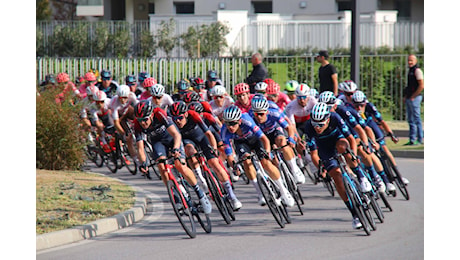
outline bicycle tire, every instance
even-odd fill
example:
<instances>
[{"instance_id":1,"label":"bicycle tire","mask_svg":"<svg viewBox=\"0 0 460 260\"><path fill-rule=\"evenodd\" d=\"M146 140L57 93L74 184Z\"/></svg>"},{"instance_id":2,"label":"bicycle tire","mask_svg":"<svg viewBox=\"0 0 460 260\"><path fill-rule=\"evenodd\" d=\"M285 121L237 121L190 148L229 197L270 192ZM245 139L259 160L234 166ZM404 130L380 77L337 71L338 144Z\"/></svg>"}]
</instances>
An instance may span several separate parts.
<instances>
[{"instance_id":1,"label":"bicycle tire","mask_svg":"<svg viewBox=\"0 0 460 260\"><path fill-rule=\"evenodd\" d=\"M402 176L399 171L397 167L388 159L388 163L390 167L389 169L393 177L394 181L394 182L400 191L403 196L406 200L409 200L410 198L409 192L408 192L406 184L402 181Z\"/></svg>"},{"instance_id":2,"label":"bicycle tire","mask_svg":"<svg viewBox=\"0 0 460 260\"><path fill-rule=\"evenodd\" d=\"M281 215L288 224L292 223L292 220L287 210L287 206L281 201L281 205L278 206L279 211L281 214ZM273 180L270 178L268 178L268 181L273 192L277 198L280 198L281 196L280 191L277 187Z\"/></svg>"},{"instance_id":3,"label":"bicycle tire","mask_svg":"<svg viewBox=\"0 0 460 260\"><path fill-rule=\"evenodd\" d=\"M117 160L116 156L114 152L110 152L110 153L104 155L104 161L107 167L112 173L116 173L118 169Z\"/></svg>"},{"instance_id":4,"label":"bicycle tire","mask_svg":"<svg viewBox=\"0 0 460 260\"><path fill-rule=\"evenodd\" d=\"M323 179L323 183L324 187L328 190L332 197L336 196L335 195L334 187L333 182L333 180L327 172L326 174L326 178Z\"/></svg>"},{"instance_id":5,"label":"bicycle tire","mask_svg":"<svg viewBox=\"0 0 460 260\"><path fill-rule=\"evenodd\" d=\"M384 215L382 210L377 200L378 196L378 194L376 193L372 194L371 193L369 197L371 202L370 204L374 212L378 219L379 219L380 223L384 223Z\"/></svg>"},{"instance_id":6,"label":"bicycle tire","mask_svg":"<svg viewBox=\"0 0 460 260\"><path fill-rule=\"evenodd\" d=\"M153 159L153 152L151 147L148 143L144 141L144 146L146 157L147 158L148 158L149 165L148 166L153 169L153 171L159 180L161 180L161 175L154 160Z\"/></svg>"},{"instance_id":7,"label":"bicycle tire","mask_svg":"<svg viewBox=\"0 0 460 260\"><path fill-rule=\"evenodd\" d=\"M196 226L191 213L187 204L182 201L182 199L177 200L176 198L180 198L181 191L172 180L168 180L167 185L168 191L168 195L173 208L174 212L180 223L187 235L191 238L196 238Z\"/></svg>"},{"instance_id":8,"label":"bicycle tire","mask_svg":"<svg viewBox=\"0 0 460 260\"><path fill-rule=\"evenodd\" d=\"M257 174L257 178L259 187L268 207L269 207L270 211L278 224L281 228L284 228L285 226L281 212L280 212L277 204L274 197L273 197L271 191L270 193L270 188L265 177L260 174Z\"/></svg>"},{"instance_id":9,"label":"bicycle tire","mask_svg":"<svg viewBox=\"0 0 460 260\"><path fill-rule=\"evenodd\" d=\"M98 147L87 146L88 151L87 152L91 158L89 158L98 168L102 167L104 164L104 160L100 150L102 148Z\"/></svg>"},{"instance_id":10,"label":"bicycle tire","mask_svg":"<svg viewBox=\"0 0 460 260\"><path fill-rule=\"evenodd\" d=\"M193 219L198 222L203 229L206 233L211 233L212 229L212 224L208 214L205 214L202 208L197 195L195 192L189 192L193 189L189 183L184 179L182 179L181 182L183 186L189 195L190 197L191 205L190 209L192 216ZM177 170L176 168L171 169L177 173L173 174L176 176L178 175Z\"/></svg>"},{"instance_id":11,"label":"bicycle tire","mask_svg":"<svg viewBox=\"0 0 460 260\"><path fill-rule=\"evenodd\" d=\"M213 173L208 172L206 173L205 174L205 179L212 199L216 205L222 217L227 224L231 224L231 219L226 206L223 196L221 196L219 192L219 188L216 183L216 179L209 175Z\"/></svg>"},{"instance_id":12,"label":"bicycle tire","mask_svg":"<svg viewBox=\"0 0 460 260\"><path fill-rule=\"evenodd\" d=\"M236 220L235 213L233 209L233 207L231 203L228 195L227 192L219 180L217 183L217 184L223 195L224 202L226 206L227 210L228 213L232 221L234 221ZM217 176L213 173L215 178L217 179Z\"/></svg>"},{"instance_id":13,"label":"bicycle tire","mask_svg":"<svg viewBox=\"0 0 460 260\"><path fill-rule=\"evenodd\" d=\"M280 173L282 174L286 184L289 192L290 192L294 199L296 203L298 209L301 215L303 215L303 211L301 207L302 203L302 201L300 197L300 193L298 193L299 188L298 188L297 184L294 179L285 162L284 161L280 161L279 165Z\"/></svg>"},{"instance_id":14,"label":"bicycle tire","mask_svg":"<svg viewBox=\"0 0 460 260\"><path fill-rule=\"evenodd\" d=\"M311 168L310 170L308 164L304 164L304 168L303 166L301 169L303 173L303 174L308 176L312 182L312 183L316 185L317 183L317 181L314 175L315 174L311 172Z\"/></svg>"},{"instance_id":15,"label":"bicycle tire","mask_svg":"<svg viewBox=\"0 0 460 260\"><path fill-rule=\"evenodd\" d=\"M383 193L379 193L379 198L382 199L383 202L386 208L391 212L394 210L392 209L391 205L386 197L387 194L385 192Z\"/></svg>"},{"instance_id":16,"label":"bicycle tire","mask_svg":"<svg viewBox=\"0 0 460 260\"><path fill-rule=\"evenodd\" d=\"M365 216L373 231L374 229L374 232L377 228L375 220L372 215L370 211L371 206L369 205L371 204L369 194L365 194L358 190L358 192L360 195L362 208L364 212L364 216Z\"/></svg>"},{"instance_id":17,"label":"bicycle tire","mask_svg":"<svg viewBox=\"0 0 460 260\"><path fill-rule=\"evenodd\" d=\"M121 153L120 160L122 163L122 165L124 165L132 175L136 175L137 173L137 164L135 160L131 156L128 149L127 144L124 143L121 147ZM125 158L127 159L128 163L124 160Z\"/></svg>"},{"instance_id":18,"label":"bicycle tire","mask_svg":"<svg viewBox=\"0 0 460 260\"><path fill-rule=\"evenodd\" d=\"M363 209L359 203L359 201L357 197L358 195L356 191L354 189L351 183L349 183L344 177L344 185L350 202L352 203L351 207L356 209L355 210L355 214L356 212L358 218L362 225L362 227L365 232L368 236L371 235L371 231L367 221L364 216L364 212Z\"/></svg>"}]
</instances>

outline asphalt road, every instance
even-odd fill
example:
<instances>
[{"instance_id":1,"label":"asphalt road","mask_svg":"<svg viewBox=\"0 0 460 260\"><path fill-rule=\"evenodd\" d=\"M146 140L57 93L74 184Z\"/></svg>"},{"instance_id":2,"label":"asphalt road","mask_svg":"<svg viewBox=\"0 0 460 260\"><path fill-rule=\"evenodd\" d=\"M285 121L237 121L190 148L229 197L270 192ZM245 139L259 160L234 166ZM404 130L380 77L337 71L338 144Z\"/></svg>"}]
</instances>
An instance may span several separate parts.
<instances>
[{"instance_id":1,"label":"asphalt road","mask_svg":"<svg viewBox=\"0 0 460 260\"><path fill-rule=\"evenodd\" d=\"M384 209L385 218L383 223L377 222L377 230L372 232L371 236L366 236L362 230L354 230L351 226L351 216L341 200L337 196L332 198L322 185L314 185L308 182L300 187L306 204L302 206L305 215L301 216L295 208L290 209L292 223L281 229L274 220L267 207L258 206L254 188L239 181L235 183L236 193L244 206L236 215L236 220L230 225L225 224L214 205L211 215L212 223L212 233L207 234L197 225L198 234L195 239L189 239L181 227L171 208L165 189L161 181L156 179L149 181L142 179L139 175L133 176L123 169L115 174L110 174L106 168L91 168L95 172L99 172L119 178L128 183L140 187L147 192L152 201L150 212L139 222L128 228L89 240L47 250L37 253L36 259L153 259L279 259L283 258L298 259L424 259L424 161L420 159L407 159L397 158L400 170L410 181L408 189L412 198L407 202L402 196L389 197L393 212Z\"/></svg>"}]
</instances>

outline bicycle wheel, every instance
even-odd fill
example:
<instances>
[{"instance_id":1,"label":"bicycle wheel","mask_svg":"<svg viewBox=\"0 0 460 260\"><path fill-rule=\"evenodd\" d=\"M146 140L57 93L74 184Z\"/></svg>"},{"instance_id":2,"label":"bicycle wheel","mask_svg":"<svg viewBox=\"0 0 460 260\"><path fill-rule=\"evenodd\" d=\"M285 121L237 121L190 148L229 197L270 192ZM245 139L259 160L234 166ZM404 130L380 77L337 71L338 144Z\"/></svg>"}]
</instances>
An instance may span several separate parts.
<instances>
[{"instance_id":1,"label":"bicycle wheel","mask_svg":"<svg viewBox=\"0 0 460 260\"><path fill-rule=\"evenodd\" d=\"M402 176L399 171L397 167L388 159L389 171L390 171L392 176L393 176L394 182L406 200L409 200L410 198L406 185L402 180Z\"/></svg>"},{"instance_id":2,"label":"bicycle wheel","mask_svg":"<svg viewBox=\"0 0 460 260\"><path fill-rule=\"evenodd\" d=\"M283 179L285 180L289 193L290 192L294 199L296 203L298 209L301 215L303 215L303 211L301 207L302 203L303 205L303 201L301 198L299 190L297 184L294 179L285 162L281 161L279 164L280 173L283 175Z\"/></svg>"},{"instance_id":3,"label":"bicycle wheel","mask_svg":"<svg viewBox=\"0 0 460 260\"><path fill-rule=\"evenodd\" d=\"M196 238L196 227L192 215L186 202L182 199L181 194L182 194L180 190L172 180L168 180L167 185L169 198L173 208L174 212L178 219L181 225L187 234L191 238Z\"/></svg>"},{"instance_id":4,"label":"bicycle wheel","mask_svg":"<svg viewBox=\"0 0 460 260\"><path fill-rule=\"evenodd\" d=\"M194 220L197 221L206 233L211 233L212 229L212 226L211 221L209 217L209 214L205 214L199 201L199 199L195 192L189 192L193 189L189 183L183 179L182 178L181 182L188 194L189 194L191 203L190 207L190 211ZM174 171L178 171L177 170L173 168ZM174 174L177 175L178 173Z\"/></svg>"},{"instance_id":5,"label":"bicycle wheel","mask_svg":"<svg viewBox=\"0 0 460 260\"><path fill-rule=\"evenodd\" d=\"M326 172L326 176L323 180L323 183L324 187L328 190L332 197L336 196L335 195L333 181L329 174L327 173Z\"/></svg>"},{"instance_id":6,"label":"bicycle wheel","mask_svg":"<svg viewBox=\"0 0 460 260\"><path fill-rule=\"evenodd\" d=\"M375 194L369 194L370 204L374 212L378 219L379 219L380 223L383 223L384 221L384 215L382 210L377 200L378 196L377 193L373 193Z\"/></svg>"},{"instance_id":7,"label":"bicycle wheel","mask_svg":"<svg viewBox=\"0 0 460 260\"><path fill-rule=\"evenodd\" d=\"M231 219L224 201L224 197L219 193L219 188L216 183L217 180L213 178L214 177L209 175L213 173L208 172L206 173L205 174L205 179L208 186L210 193L212 201L213 200L217 207L221 215L226 223L229 224L231 223Z\"/></svg>"},{"instance_id":8,"label":"bicycle wheel","mask_svg":"<svg viewBox=\"0 0 460 260\"><path fill-rule=\"evenodd\" d=\"M375 220L372 215L370 211L371 206L369 205L371 204L370 197L368 193L365 194L358 190L359 195L361 200L360 200L364 213L364 215L368 221L373 231L374 229L374 232L377 228Z\"/></svg>"},{"instance_id":9,"label":"bicycle wheel","mask_svg":"<svg viewBox=\"0 0 460 260\"><path fill-rule=\"evenodd\" d=\"M390 212L393 211L391 206L387 198L386 197L386 193L379 193L379 198L382 199L383 202L386 208L388 208Z\"/></svg>"},{"instance_id":10,"label":"bicycle wheel","mask_svg":"<svg viewBox=\"0 0 460 260\"><path fill-rule=\"evenodd\" d=\"M123 144L120 148L121 148L121 153L120 160L122 163L122 165L126 166L128 170L132 175L136 175L137 173L137 164L135 160L131 156L128 149L127 144Z\"/></svg>"},{"instance_id":11,"label":"bicycle wheel","mask_svg":"<svg viewBox=\"0 0 460 260\"><path fill-rule=\"evenodd\" d=\"M117 158L115 152L111 152L109 153L104 155L104 162L109 170L113 173L116 173L118 169L117 162Z\"/></svg>"},{"instance_id":12,"label":"bicycle wheel","mask_svg":"<svg viewBox=\"0 0 460 260\"><path fill-rule=\"evenodd\" d=\"M352 204L352 208L355 208L355 211L358 218L362 225L363 229L367 235L371 235L371 231L367 221L366 220L364 216L364 212L362 206L359 202L359 200L357 196L359 196L354 186L345 178L344 179L344 186L350 202Z\"/></svg>"},{"instance_id":13,"label":"bicycle wheel","mask_svg":"<svg viewBox=\"0 0 460 260\"><path fill-rule=\"evenodd\" d=\"M161 180L161 175L159 170L154 160L153 159L153 152L151 147L148 143L144 141L144 146L146 157L148 160L149 164L149 168L153 169L153 171L159 180Z\"/></svg>"},{"instance_id":14,"label":"bicycle wheel","mask_svg":"<svg viewBox=\"0 0 460 260\"><path fill-rule=\"evenodd\" d=\"M265 177L260 174L257 174L257 180L262 194L273 216L280 227L283 228L285 227L285 224L282 218L283 218L281 212L280 212L277 204L276 199L272 194L271 189Z\"/></svg>"},{"instance_id":15,"label":"bicycle wheel","mask_svg":"<svg viewBox=\"0 0 460 260\"><path fill-rule=\"evenodd\" d=\"M100 168L101 167L104 165L104 160L102 155L100 151L100 147L96 147L88 145L87 148L87 153L88 157L96 166Z\"/></svg>"},{"instance_id":16,"label":"bicycle wheel","mask_svg":"<svg viewBox=\"0 0 460 260\"><path fill-rule=\"evenodd\" d=\"M280 205L278 205L278 209L281 214L285 220L288 224L292 223L292 220L287 209L286 205L281 201ZM271 178L268 178L269 185L272 190L272 194L273 194L280 200L281 200L280 198L281 196L280 191L274 182Z\"/></svg>"}]
</instances>

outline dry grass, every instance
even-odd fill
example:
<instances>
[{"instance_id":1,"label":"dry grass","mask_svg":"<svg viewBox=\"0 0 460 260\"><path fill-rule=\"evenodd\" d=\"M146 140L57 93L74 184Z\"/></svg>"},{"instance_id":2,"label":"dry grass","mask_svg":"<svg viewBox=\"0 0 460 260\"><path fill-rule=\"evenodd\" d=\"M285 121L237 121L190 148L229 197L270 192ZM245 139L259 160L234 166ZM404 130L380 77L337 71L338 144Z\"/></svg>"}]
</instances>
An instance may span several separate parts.
<instances>
[{"instance_id":1,"label":"dry grass","mask_svg":"<svg viewBox=\"0 0 460 260\"><path fill-rule=\"evenodd\" d=\"M36 233L41 234L54 231L61 230L91 222L96 220L115 215L127 210L133 206L135 193L132 188L114 179L96 174L85 173L81 172L59 171L36 170Z\"/></svg>"}]
</instances>

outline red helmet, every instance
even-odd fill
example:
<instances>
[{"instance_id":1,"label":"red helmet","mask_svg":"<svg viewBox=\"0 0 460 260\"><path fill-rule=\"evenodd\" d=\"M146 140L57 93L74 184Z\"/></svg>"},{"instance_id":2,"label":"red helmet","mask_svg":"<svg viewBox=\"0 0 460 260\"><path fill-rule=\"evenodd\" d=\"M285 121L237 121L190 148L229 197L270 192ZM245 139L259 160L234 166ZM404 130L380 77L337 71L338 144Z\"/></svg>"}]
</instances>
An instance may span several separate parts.
<instances>
[{"instance_id":1,"label":"red helmet","mask_svg":"<svg viewBox=\"0 0 460 260\"><path fill-rule=\"evenodd\" d=\"M266 85L270 85L271 83L275 83L275 81L274 80L270 78L267 78L262 81L268 84Z\"/></svg>"},{"instance_id":2,"label":"red helmet","mask_svg":"<svg viewBox=\"0 0 460 260\"><path fill-rule=\"evenodd\" d=\"M200 95L197 93L193 91L189 91L191 92L187 92L183 98L183 101L187 103L189 103L193 101L199 101L200 99Z\"/></svg>"},{"instance_id":3,"label":"red helmet","mask_svg":"<svg viewBox=\"0 0 460 260\"><path fill-rule=\"evenodd\" d=\"M177 116L183 114L187 111L187 105L182 101L176 101L169 107L169 111L172 116Z\"/></svg>"},{"instance_id":4,"label":"red helmet","mask_svg":"<svg viewBox=\"0 0 460 260\"><path fill-rule=\"evenodd\" d=\"M155 78L151 77L144 79L143 83L146 88L154 86L156 83L157 85L157 80L156 82Z\"/></svg>"},{"instance_id":5,"label":"red helmet","mask_svg":"<svg viewBox=\"0 0 460 260\"><path fill-rule=\"evenodd\" d=\"M152 113L154 109L154 107L149 100L142 100L135 106L134 111L134 116L137 118L144 118L149 117Z\"/></svg>"},{"instance_id":6,"label":"red helmet","mask_svg":"<svg viewBox=\"0 0 460 260\"><path fill-rule=\"evenodd\" d=\"M199 102L193 101L195 102L192 102L187 106L189 110L193 110L197 112L198 113L202 113L204 110L203 105Z\"/></svg>"},{"instance_id":7,"label":"red helmet","mask_svg":"<svg viewBox=\"0 0 460 260\"><path fill-rule=\"evenodd\" d=\"M194 78L193 79L191 82L192 87L195 87L204 85L204 80L198 77Z\"/></svg>"},{"instance_id":8,"label":"red helmet","mask_svg":"<svg viewBox=\"0 0 460 260\"><path fill-rule=\"evenodd\" d=\"M57 83L61 83L68 82L70 79L68 74L64 72L62 72L58 74L56 78L57 82Z\"/></svg>"},{"instance_id":9,"label":"red helmet","mask_svg":"<svg viewBox=\"0 0 460 260\"><path fill-rule=\"evenodd\" d=\"M280 92L280 87L278 83L274 82L269 84L268 85L266 90L266 94L268 95L272 95L277 94Z\"/></svg>"},{"instance_id":10,"label":"red helmet","mask_svg":"<svg viewBox=\"0 0 460 260\"><path fill-rule=\"evenodd\" d=\"M96 81L96 77L94 73L90 72L87 72L84 77L85 80L88 81Z\"/></svg>"},{"instance_id":11,"label":"red helmet","mask_svg":"<svg viewBox=\"0 0 460 260\"><path fill-rule=\"evenodd\" d=\"M235 84L234 90L234 94L237 95L244 93L246 93L250 91L249 89L249 85L245 83L240 83L236 85Z\"/></svg>"}]
</instances>

